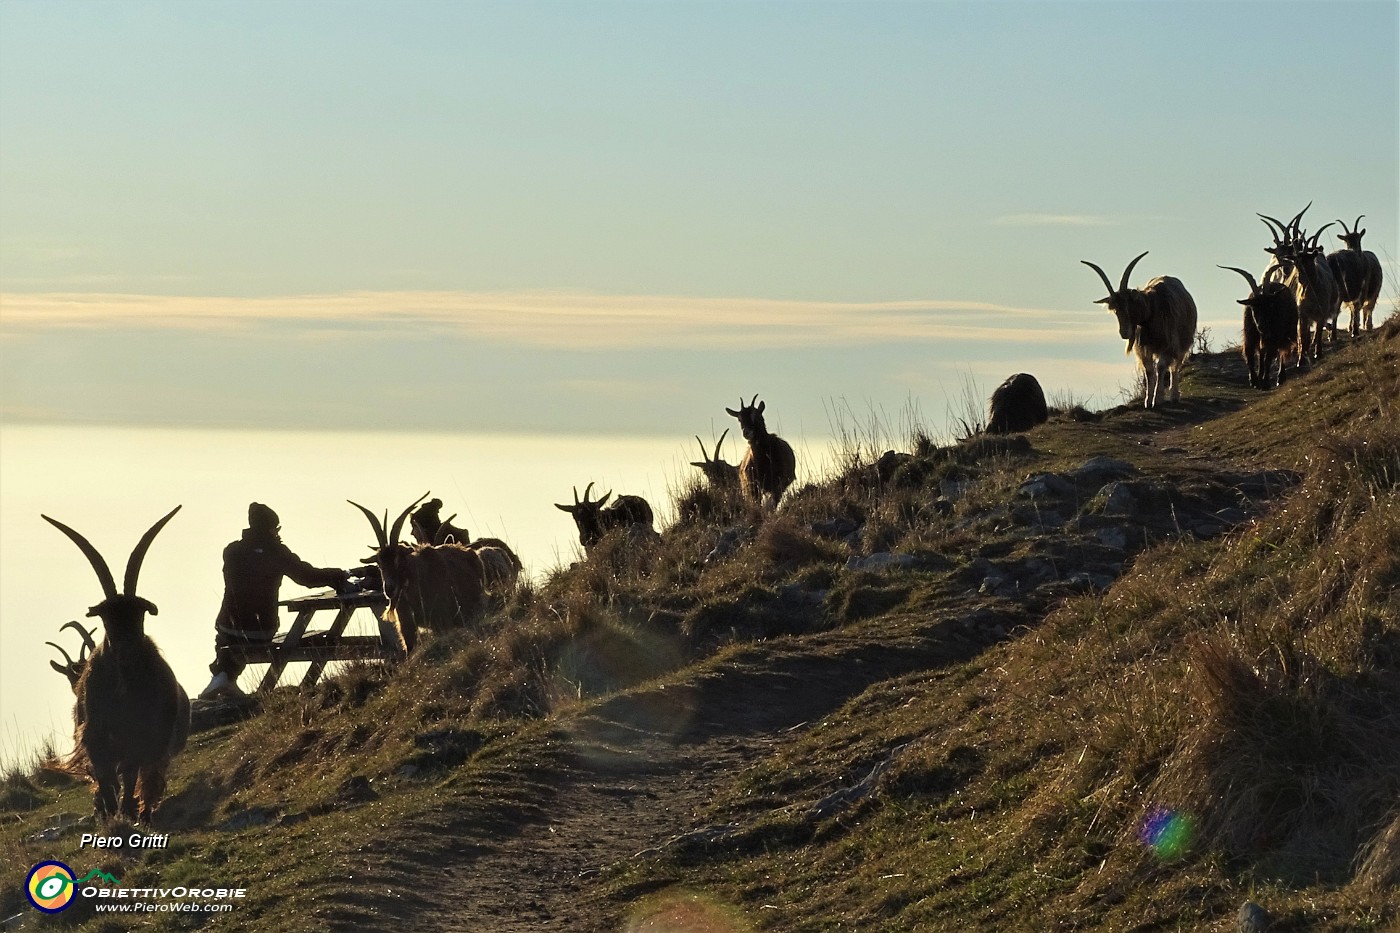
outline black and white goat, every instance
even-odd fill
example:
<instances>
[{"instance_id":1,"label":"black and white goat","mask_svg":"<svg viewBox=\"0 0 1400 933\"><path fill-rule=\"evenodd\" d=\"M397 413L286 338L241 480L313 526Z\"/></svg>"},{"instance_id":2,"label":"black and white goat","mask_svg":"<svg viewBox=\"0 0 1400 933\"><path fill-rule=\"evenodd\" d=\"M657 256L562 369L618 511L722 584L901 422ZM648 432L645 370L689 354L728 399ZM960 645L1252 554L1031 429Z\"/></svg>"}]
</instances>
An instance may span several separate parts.
<instances>
[{"instance_id":1,"label":"black and white goat","mask_svg":"<svg viewBox=\"0 0 1400 933\"><path fill-rule=\"evenodd\" d=\"M1180 399L1180 370L1190 353L1196 330L1197 312L1194 300L1179 279L1171 276L1152 278L1142 289L1128 288L1128 282L1133 268L1146 254L1146 250L1127 265L1116 290L1100 267L1090 261L1080 261L1097 272L1109 294L1094 303L1105 304L1117 319L1121 338L1127 341L1127 353L1135 352L1145 383L1144 408L1156 407L1168 394L1172 402Z\"/></svg>"},{"instance_id":2,"label":"black and white goat","mask_svg":"<svg viewBox=\"0 0 1400 933\"><path fill-rule=\"evenodd\" d=\"M97 574L105 598L86 613L102 620L105 638L92 652L75 686L75 750L68 767L86 775L95 786L94 806L100 820L120 815L149 823L164 794L170 761L186 744L190 725L189 698L153 641L144 632L145 616L157 614L157 606L135 593L142 562L154 538L179 509L179 505L145 532L128 559L122 592L118 592L111 571L102 556L81 534L53 518L42 516L76 543Z\"/></svg>"}]
</instances>

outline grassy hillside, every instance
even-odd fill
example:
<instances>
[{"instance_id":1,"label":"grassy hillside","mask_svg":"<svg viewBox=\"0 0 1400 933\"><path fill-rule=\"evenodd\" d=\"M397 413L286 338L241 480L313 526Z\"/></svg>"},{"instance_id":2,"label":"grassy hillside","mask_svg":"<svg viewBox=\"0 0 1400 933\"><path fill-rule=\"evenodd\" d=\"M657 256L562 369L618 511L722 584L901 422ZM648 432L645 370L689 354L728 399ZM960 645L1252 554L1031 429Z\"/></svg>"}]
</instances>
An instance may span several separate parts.
<instances>
[{"instance_id":1,"label":"grassy hillside","mask_svg":"<svg viewBox=\"0 0 1400 933\"><path fill-rule=\"evenodd\" d=\"M498 608L477 632L442 633L399 668L355 667L307 692L284 687L244 719L198 732L176 764L156 829L170 833L169 849L100 854L78 846L89 793L45 770L4 776L0 916L30 926L127 929L81 904L52 919L30 911L18 887L30 864L56 857L81 872L100 866L129 886L221 883L247 886L249 896L229 915L159 914L142 921L153 929L380 929L410 918L416 929L1082 929L1231 929L1246 899L1264 907L1280 930L1394 929L1400 919L1400 324L1391 324L1273 393L1246 390L1237 356L1204 354L1191 364L1182 402L1159 411L1063 412L1030 434L940 446L915 432L899 457L851 444L847 468L823 483L792 491L779 515L766 517L698 484L678 494L679 521L657 540L621 535Z\"/></svg>"}]
</instances>

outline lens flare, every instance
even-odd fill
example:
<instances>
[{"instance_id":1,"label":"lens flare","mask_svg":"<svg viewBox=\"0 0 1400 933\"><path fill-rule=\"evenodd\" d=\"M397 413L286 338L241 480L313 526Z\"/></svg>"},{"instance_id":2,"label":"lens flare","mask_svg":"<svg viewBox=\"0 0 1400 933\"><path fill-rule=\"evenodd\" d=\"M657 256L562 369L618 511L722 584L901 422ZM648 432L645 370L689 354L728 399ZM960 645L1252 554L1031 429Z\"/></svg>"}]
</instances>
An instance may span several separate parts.
<instances>
[{"instance_id":1,"label":"lens flare","mask_svg":"<svg viewBox=\"0 0 1400 933\"><path fill-rule=\"evenodd\" d=\"M1189 814L1182 813L1167 807L1158 806L1151 809L1139 825L1138 837L1160 860L1169 861L1182 857L1189 848L1194 836L1194 822Z\"/></svg>"}]
</instances>

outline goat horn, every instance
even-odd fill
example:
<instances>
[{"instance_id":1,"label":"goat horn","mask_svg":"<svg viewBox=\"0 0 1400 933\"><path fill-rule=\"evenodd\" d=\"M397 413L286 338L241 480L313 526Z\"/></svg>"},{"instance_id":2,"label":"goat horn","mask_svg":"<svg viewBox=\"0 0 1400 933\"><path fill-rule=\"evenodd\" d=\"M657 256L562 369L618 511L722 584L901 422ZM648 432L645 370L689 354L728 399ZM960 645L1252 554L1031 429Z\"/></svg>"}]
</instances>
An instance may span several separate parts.
<instances>
[{"instance_id":1,"label":"goat horn","mask_svg":"<svg viewBox=\"0 0 1400 933\"><path fill-rule=\"evenodd\" d=\"M1115 291L1110 281L1104 272L1097 264L1087 261L1081 260L1081 263L1093 269L1100 277L1110 297L1114 295Z\"/></svg>"},{"instance_id":2,"label":"goat horn","mask_svg":"<svg viewBox=\"0 0 1400 933\"><path fill-rule=\"evenodd\" d=\"M1326 229L1334 224L1334 222L1328 222L1316 231L1309 240L1309 248L1316 248L1322 234Z\"/></svg>"},{"instance_id":3,"label":"goat horn","mask_svg":"<svg viewBox=\"0 0 1400 933\"><path fill-rule=\"evenodd\" d=\"M377 543L378 548L386 548L388 544L387 538L384 527L377 516L366 507L348 499L346 501L361 511L366 517L370 523L376 535Z\"/></svg>"},{"instance_id":4,"label":"goat horn","mask_svg":"<svg viewBox=\"0 0 1400 933\"><path fill-rule=\"evenodd\" d=\"M88 651L95 650L97 646L92 636L95 629L91 631L85 628L74 619L63 625L60 630L61 631L69 628L73 628L78 632L84 643L84 650Z\"/></svg>"},{"instance_id":5,"label":"goat horn","mask_svg":"<svg viewBox=\"0 0 1400 933\"><path fill-rule=\"evenodd\" d=\"M135 595L136 587L140 570L148 549L157 535L182 507L178 505L154 524L142 537L131 554L125 571L123 590L126 595Z\"/></svg>"},{"instance_id":6,"label":"goat horn","mask_svg":"<svg viewBox=\"0 0 1400 933\"><path fill-rule=\"evenodd\" d=\"M1128 265L1123 274L1118 291L1123 291L1127 289L1130 274L1137 263L1149 253L1145 251L1132 260Z\"/></svg>"},{"instance_id":7,"label":"goat horn","mask_svg":"<svg viewBox=\"0 0 1400 933\"><path fill-rule=\"evenodd\" d=\"M703 442L697 434L695 437L699 445L702 452L702 457L705 463L711 462L711 458L708 453Z\"/></svg>"},{"instance_id":8,"label":"goat horn","mask_svg":"<svg viewBox=\"0 0 1400 933\"><path fill-rule=\"evenodd\" d=\"M45 644L53 647L62 654L70 668L77 666L77 664L61 645L47 640ZM50 660L51 666L60 673L67 673L63 668L58 665L56 661Z\"/></svg>"},{"instance_id":9,"label":"goat horn","mask_svg":"<svg viewBox=\"0 0 1400 933\"><path fill-rule=\"evenodd\" d=\"M1351 231L1354 235L1359 228L1359 224L1360 220L1364 218L1365 215L1359 215L1354 223Z\"/></svg>"},{"instance_id":10,"label":"goat horn","mask_svg":"<svg viewBox=\"0 0 1400 933\"><path fill-rule=\"evenodd\" d=\"M1266 215L1258 214L1262 221L1268 226L1276 248L1284 245L1287 239L1286 231L1283 224L1275 219Z\"/></svg>"},{"instance_id":11,"label":"goat horn","mask_svg":"<svg viewBox=\"0 0 1400 933\"><path fill-rule=\"evenodd\" d=\"M720 449L729 429L727 426L716 444L714 455L714 460L719 462L720 456Z\"/></svg>"},{"instance_id":12,"label":"goat horn","mask_svg":"<svg viewBox=\"0 0 1400 933\"><path fill-rule=\"evenodd\" d=\"M1217 266L1220 268L1236 272L1243 276L1250 285L1252 295L1257 296L1260 292L1256 281L1250 273L1243 269L1235 267Z\"/></svg>"},{"instance_id":13,"label":"goat horn","mask_svg":"<svg viewBox=\"0 0 1400 933\"><path fill-rule=\"evenodd\" d=\"M758 394L756 393L751 400L748 406L749 408L753 408L758 398Z\"/></svg>"},{"instance_id":14,"label":"goat horn","mask_svg":"<svg viewBox=\"0 0 1400 933\"><path fill-rule=\"evenodd\" d=\"M591 490L594 483L590 482L587 486L584 493L583 498L583 504L590 504L589 501Z\"/></svg>"},{"instance_id":15,"label":"goat horn","mask_svg":"<svg viewBox=\"0 0 1400 933\"><path fill-rule=\"evenodd\" d=\"M1310 200L1307 206L1298 213L1290 222L1289 228L1300 232L1298 226L1301 218L1311 206L1313 202Z\"/></svg>"},{"instance_id":16,"label":"goat horn","mask_svg":"<svg viewBox=\"0 0 1400 933\"><path fill-rule=\"evenodd\" d=\"M430 495L430 490L423 494L406 508L395 521L389 533L389 539L388 543L391 545L398 543L403 526L410 513L416 507L425 499Z\"/></svg>"},{"instance_id":17,"label":"goat horn","mask_svg":"<svg viewBox=\"0 0 1400 933\"><path fill-rule=\"evenodd\" d=\"M45 515L40 516L64 533L73 541L88 560L97 575L105 597L109 599L118 595L113 576L105 561L93 546L80 534L68 526Z\"/></svg>"}]
</instances>

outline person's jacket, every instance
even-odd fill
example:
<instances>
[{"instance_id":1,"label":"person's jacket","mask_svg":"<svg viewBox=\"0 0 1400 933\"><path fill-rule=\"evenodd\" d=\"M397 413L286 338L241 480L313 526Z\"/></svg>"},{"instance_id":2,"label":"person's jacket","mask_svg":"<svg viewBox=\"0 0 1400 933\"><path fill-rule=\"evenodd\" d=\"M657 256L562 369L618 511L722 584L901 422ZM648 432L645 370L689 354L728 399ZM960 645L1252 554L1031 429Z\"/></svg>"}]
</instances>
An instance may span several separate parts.
<instances>
[{"instance_id":1,"label":"person's jacket","mask_svg":"<svg viewBox=\"0 0 1400 933\"><path fill-rule=\"evenodd\" d=\"M317 568L302 560L277 537L245 529L241 538L227 545L223 552L224 598L216 620L216 627L226 631L271 637L279 628L278 599L281 582L284 576L303 586L337 586L344 583L346 576L343 570Z\"/></svg>"}]
</instances>

